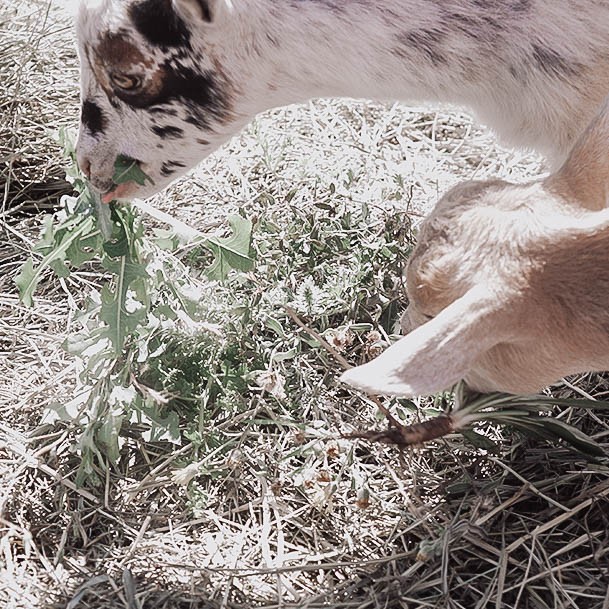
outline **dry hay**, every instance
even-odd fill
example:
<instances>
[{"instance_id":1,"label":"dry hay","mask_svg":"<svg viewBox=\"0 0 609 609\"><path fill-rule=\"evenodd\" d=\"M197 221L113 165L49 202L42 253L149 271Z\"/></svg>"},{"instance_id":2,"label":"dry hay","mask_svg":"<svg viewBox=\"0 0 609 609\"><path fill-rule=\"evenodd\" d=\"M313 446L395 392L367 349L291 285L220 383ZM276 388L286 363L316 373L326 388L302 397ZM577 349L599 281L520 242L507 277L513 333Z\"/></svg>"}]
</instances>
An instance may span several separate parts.
<instances>
[{"instance_id":1,"label":"dry hay","mask_svg":"<svg viewBox=\"0 0 609 609\"><path fill-rule=\"evenodd\" d=\"M73 109L78 97L78 74L75 57L76 53L72 36L66 34L72 25L63 13L60 5L43 0L1 0L0 5L0 81L2 85L2 97L0 105L0 213L4 216L39 209L47 209L56 204L60 195L71 190L64 178L56 137L59 127L74 125Z\"/></svg>"},{"instance_id":2,"label":"dry hay","mask_svg":"<svg viewBox=\"0 0 609 609\"><path fill-rule=\"evenodd\" d=\"M177 450L133 436L126 442L121 469L100 472L105 483L95 490L74 487L73 474L78 464L72 428L37 425L45 407L70 395L76 370L60 344L70 332L81 295L100 277L84 270L66 280L46 279L31 311L19 305L11 280L28 244L36 239L37 219L8 223L4 217L0 283L0 606L12 609L221 608L432 608L608 608L607 470L572 453L495 430L502 447L500 454L473 449L456 436L410 453L341 439L340 432L369 427L377 408L320 381L339 372L312 358L303 363L303 379L316 391L298 407L298 425L293 425L292 413L261 398L252 402L251 409L221 424L231 448L200 453L188 442ZM405 178L413 218L419 218L449 185L468 177L507 176L518 181L541 172L538 158L502 149L463 114L341 100L319 102L267 112L223 151L154 200L157 205L202 230L222 224L228 212L244 204L249 213L279 214L289 192L295 205L306 206L332 183L354 202L364 200L380 212L405 204L393 196L396 175ZM70 37L54 19L46 20L45 3L22 2L7 8L31 17L32 41L44 30L53 34L13 49L14 65L35 66L49 60L49 73L71 75L53 82L61 92L34 96L32 106L15 103L14 88L0 106L11 126L10 157L19 149L39 159L33 181L43 181L61 164L45 130L59 114L73 124L77 115L75 54L53 55L52 49L71 49ZM556 395L607 396L609 385L601 375L583 375L553 388ZM608 433L607 418L570 410L561 415L603 443ZM40 116L45 107L49 123L32 124L28 112ZM198 473L196 489L179 483ZM19 30L0 18L3 32ZM28 193L28 174L22 174L22 188Z\"/></svg>"}]
</instances>

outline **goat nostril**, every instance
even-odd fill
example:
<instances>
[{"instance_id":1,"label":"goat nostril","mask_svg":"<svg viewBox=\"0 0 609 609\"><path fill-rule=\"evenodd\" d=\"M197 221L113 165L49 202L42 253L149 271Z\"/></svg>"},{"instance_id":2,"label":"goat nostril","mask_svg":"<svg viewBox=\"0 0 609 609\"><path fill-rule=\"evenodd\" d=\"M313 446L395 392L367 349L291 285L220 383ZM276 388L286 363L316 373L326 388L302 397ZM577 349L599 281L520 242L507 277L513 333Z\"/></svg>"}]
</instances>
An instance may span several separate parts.
<instances>
[{"instance_id":1,"label":"goat nostril","mask_svg":"<svg viewBox=\"0 0 609 609\"><path fill-rule=\"evenodd\" d=\"M91 163L88 159L84 159L79 165L82 172L86 177L88 179L92 178L91 177Z\"/></svg>"}]
</instances>

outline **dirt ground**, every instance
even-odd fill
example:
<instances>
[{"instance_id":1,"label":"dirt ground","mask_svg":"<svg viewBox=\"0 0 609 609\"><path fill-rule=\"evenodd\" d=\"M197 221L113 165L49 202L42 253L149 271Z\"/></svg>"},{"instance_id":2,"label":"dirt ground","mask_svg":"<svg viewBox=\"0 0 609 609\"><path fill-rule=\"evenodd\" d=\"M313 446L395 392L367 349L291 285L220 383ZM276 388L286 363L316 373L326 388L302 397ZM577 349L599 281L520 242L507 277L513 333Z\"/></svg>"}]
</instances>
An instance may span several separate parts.
<instances>
[{"instance_id":1,"label":"dirt ground","mask_svg":"<svg viewBox=\"0 0 609 609\"><path fill-rule=\"evenodd\" d=\"M97 483L77 484L83 438L78 424L49 420L48 413L70 402L78 385L79 363L62 345L80 328L79 311L87 294L99 286L104 273L92 264L63 279L45 276L31 309L20 303L13 280L40 233L41 219L71 187L64 181L62 152L54 137L59 127L78 127L78 68L70 21L61 3L42 0L0 0L0 236L0 608L17 609L355 608L359 609L488 608L609 609L608 517L609 469L562 446L529 439L503 428L486 429L497 450L477 448L458 435L409 451L343 438L343 432L385 425L374 403L336 387L340 367L318 348L279 363L288 395L272 398L248 388L236 413L207 423L205 439L182 436L180 444L145 440L136 424L124 424L119 463L97 471ZM316 100L307 104L268 111L198 168L152 199L150 204L202 232L225 231L227 216L241 209L248 217L266 218L282 232L304 218L331 226L339 208L343 219L365 205L370 210L370 238L389 232L387 218L408 218L408 250L418 223L447 188L463 179L500 177L520 182L543 174L543 161L531 153L502 149L491 133L462 111L355 100ZM548 395L604 399L609 392L604 375L580 375L546 390ZM608 447L608 416L572 409L554 412ZM403 414L407 421L438 412L450 395L413 401L420 410ZM302 329L277 313L288 343L301 345ZM262 259L242 284L248 299L265 266ZM217 302L229 302L226 289L217 287ZM307 316L312 327L333 316ZM273 290L260 279L259 299ZM215 300L215 286L204 284L208 300ZM296 283L310 281L307 275L294 275ZM235 280L230 298L241 297Z\"/></svg>"}]
</instances>

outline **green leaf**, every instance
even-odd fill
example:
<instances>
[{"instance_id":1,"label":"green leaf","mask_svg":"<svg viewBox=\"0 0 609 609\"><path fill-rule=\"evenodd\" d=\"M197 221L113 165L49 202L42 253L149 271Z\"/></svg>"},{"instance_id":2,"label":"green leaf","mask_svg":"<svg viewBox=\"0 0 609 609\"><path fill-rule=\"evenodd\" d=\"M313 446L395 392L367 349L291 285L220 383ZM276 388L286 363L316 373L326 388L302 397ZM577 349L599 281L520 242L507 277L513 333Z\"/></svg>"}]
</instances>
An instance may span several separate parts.
<instances>
[{"instance_id":1,"label":"green leaf","mask_svg":"<svg viewBox=\"0 0 609 609\"><path fill-rule=\"evenodd\" d=\"M552 398L544 396L537 399L538 402L548 406L561 406L585 409L588 410L609 410L609 402L605 401L582 398ZM532 396L531 398L526 398L534 401L536 396Z\"/></svg>"},{"instance_id":2,"label":"green leaf","mask_svg":"<svg viewBox=\"0 0 609 609\"><path fill-rule=\"evenodd\" d=\"M104 445L105 450L105 454L113 464L117 464L120 457L120 447L119 438L122 425L125 415L116 409L107 413L100 428L97 430L96 437L97 441Z\"/></svg>"},{"instance_id":3,"label":"green leaf","mask_svg":"<svg viewBox=\"0 0 609 609\"><path fill-rule=\"evenodd\" d=\"M49 262L49 266L56 275L61 278L65 278L69 277L70 273L70 269L67 265L65 260L58 257Z\"/></svg>"},{"instance_id":4,"label":"green leaf","mask_svg":"<svg viewBox=\"0 0 609 609\"><path fill-rule=\"evenodd\" d=\"M497 444L487 437L480 433L470 429L468 431L467 429L460 432L466 440L476 448L481 449L487 450L491 452L499 452Z\"/></svg>"},{"instance_id":5,"label":"green leaf","mask_svg":"<svg viewBox=\"0 0 609 609\"><path fill-rule=\"evenodd\" d=\"M85 350L89 349L95 345L101 343L99 333L90 333L87 331L77 333L68 335L63 344L63 347L68 354L75 355L82 355Z\"/></svg>"},{"instance_id":6,"label":"green leaf","mask_svg":"<svg viewBox=\"0 0 609 609\"><path fill-rule=\"evenodd\" d=\"M287 351L283 352L277 352L272 355L272 362L280 362L292 359L298 355L298 351L296 347L293 347Z\"/></svg>"},{"instance_id":7,"label":"green leaf","mask_svg":"<svg viewBox=\"0 0 609 609\"><path fill-rule=\"evenodd\" d=\"M55 246L56 234L65 224L65 222L57 225L54 224L54 217L51 215L44 215L42 222L43 226L40 241L34 245L34 251L45 254Z\"/></svg>"},{"instance_id":8,"label":"green leaf","mask_svg":"<svg viewBox=\"0 0 609 609\"><path fill-rule=\"evenodd\" d=\"M63 150L63 155L73 163L76 163L75 135L69 131L66 127L61 127L57 133L57 140L59 144Z\"/></svg>"},{"instance_id":9,"label":"green leaf","mask_svg":"<svg viewBox=\"0 0 609 609\"><path fill-rule=\"evenodd\" d=\"M77 422L84 425L83 418L83 414L86 410L88 401L92 391L89 389L83 392L77 393L76 396L66 402L58 403L54 402L44 411L43 418L43 423L52 423L58 420L66 422Z\"/></svg>"},{"instance_id":10,"label":"green leaf","mask_svg":"<svg viewBox=\"0 0 609 609\"><path fill-rule=\"evenodd\" d=\"M93 227L93 218L87 218L73 231L65 233L55 248L50 251L43 259L38 267L34 268L33 260L30 258L25 262L15 280L17 286L20 294L21 301L27 306L32 306L33 302L33 294L42 276L42 273L48 268L59 270L62 276L66 276L60 269L59 265L63 264L71 245L85 234L89 234Z\"/></svg>"},{"instance_id":11,"label":"green leaf","mask_svg":"<svg viewBox=\"0 0 609 609\"><path fill-rule=\"evenodd\" d=\"M31 255L22 266L21 266L19 274L15 277L15 283L19 292L21 301L28 307L32 307L33 303L32 295L35 290L40 279L40 275L34 269L34 263Z\"/></svg>"},{"instance_id":12,"label":"green leaf","mask_svg":"<svg viewBox=\"0 0 609 609\"><path fill-rule=\"evenodd\" d=\"M103 251L109 256L113 258L119 258L128 255L130 248L130 242L128 234L128 230L123 223L117 223L116 228L111 239L107 239L103 244Z\"/></svg>"},{"instance_id":13,"label":"green leaf","mask_svg":"<svg viewBox=\"0 0 609 609\"><path fill-rule=\"evenodd\" d=\"M282 326L280 322L276 319L272 317L268 316L264 321L265 326L276 334L281 338L285 338L286 336Z\"/></svg>"},{"instance_id":14,"label":"green leaf","mask_svg":"<svg viewBox=\"0 0 609 609\"><path fill-rule=\"evenodd\" d=\"M164 250L173 251L177 248L180 243L180 239L173 230L163 229L154 229L154 236L155 234L154 242L157 247Z\"/></svg>"},{"instance_id":15,"label":"green leaf","mask_svg":"<svg viewBox=\"0 0 609 609\"><path fill-rule=\"evenodd\" d=\"M80 268L84 263L89 261L96 257L102 238L101 233L96 231L89 235L84 235L79 239L71 244L66 251L66 258L74 268Z\"/></svg>"},{"instance_id":16,"label":"green leaf","mask_svg":"<svg viewBox=\"0 0 609 609\"><path fill-rule=\"evenodd\" d=\"M232 236L225 238L210 238L204 244L215 256L214 262L207 268L206 273L211 280L222 280L226 279L230 270L248 271L253 268L254 261L251 248L252 230L252 222L238 215L231 215L228 220L233 232Z\"/></svg>"},{"instance_id":17,"label":"green leaf","mask_svg":"<svg viewBox=\"0 0 609 609\"><path fill-rule=\"evenodd\" d=\"M594 440L589 436L578 429L558 419L547 417L540 417L546 430L547 430L560 439L569 444L582 453L596 457L607 457L607 455L602 447Z\"/></svg>"},{"instance_id":18,"label":"green leaf","mask_svg":"<svg viewBox=\"0 0 609 609\"><path fill-rule=\"evenodd\" d=\"M112 267L116 275L116 283L113 290L107 285L103 286L101 294L102 305L99 315L101 320L108 325L106 335L111 342L116 354L121 353L127 335L137 327L147 313L146 305L132 312L128 312L126 305L128 291L132 283L147 276L145 268L141 264L128 262L126 257L122 257L115 265L106 265Z\"/></svg>"},{"instance_id":19,"label":"green leaf","mask_svg":"<svg viewBox=\"0 0 609 609\"><path fill-rule=\"evenodd\" d=\"M589 457L607 457L607 453L603 449L597 442L579 430L561 421L551 417L539 416L531 415L525 418L515 418L511 420L500 421L504 424L515 428L528 435L544 439L548 441L553 441L562 440L576 450L581 453Z\"/></svg>"},{"instance_id":20,"label":"green leaf","mask_svg":"<svg viewBox=\"0 0 609 609\"><path fill-rule=\"evenodd\" d=\"M141 169L137 162L135 160L123 155L119 155L115 161L114 172L112 179L115 184L119 184L132 181L143 186L148 181L152 184L154 184L153 180L145 173Z\"/></svg>"},{"instance_id":21,"label":"green leaf","mask_svg":"<svg viewBox=\"0 0 609 609\"><path fill-rule=\"evenodd\" d=\"M113 232L112 211L112 203L108 205L102 202L101 197L98 192L91 189L87 189L87 193L92 201L95 215L98 227L104 239L106 240L110 238Z\"/></svg>"},{"instance_id":22,"label":"green leaf","mask_svg":"<svg viewBox=\"0 0 609 609\"><path fill-rule=\"evenodd\" d=\"M142 423L149 425L149 429L141 435L146 442L160 441L165 440L177 445L181 444L181 440L179 420L177 413L173 411L169 412L164 417L159 406L151 401L146 401L136 400L134 404L136 410L135 415Z\"/></svg>"}]
</instances>

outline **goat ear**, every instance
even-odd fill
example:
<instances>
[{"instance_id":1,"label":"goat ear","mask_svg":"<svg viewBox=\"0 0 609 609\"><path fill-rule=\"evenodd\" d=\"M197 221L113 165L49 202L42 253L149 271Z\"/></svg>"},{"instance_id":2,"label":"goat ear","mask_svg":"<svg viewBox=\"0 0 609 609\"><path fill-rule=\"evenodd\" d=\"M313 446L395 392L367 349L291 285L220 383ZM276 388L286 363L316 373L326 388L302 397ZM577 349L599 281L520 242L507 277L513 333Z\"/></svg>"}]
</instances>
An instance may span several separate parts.
<instances>
[{"instance_id":1,"label":"goat ear","mask_svg":"<svg viewBox=\"0 0 609 609\"><path fill-rule=\"evenodd\" d=\"M578 202L582 207L597 210L607 207L609 203L609 97L603 104L600 111L576 142L569 156L561 168L546 180L546 184L550 189L558 191L562 195Z\"/></svg>"},{"instance_id":2,"label":"goat ear","mask_svg":"<svg viewBox=\"0 0 609 609\"><path fill-rule=\"evenodd\" d=\"M510 334L510 317L507 312L506 304L501 302L498 296L485 287L479 286L472 289L445 309L432 320L419 327L390 347L374 360L364 365L350 369L341 376L342 381L369 393L407 397L429 394L448 388L466 376L476 359L494 345L505 340Z\"/></svg>"},{"instance_id":3,"label":"goat ear","mask_svg":"<svg viewBox=\"0 0 609 609\"><path fill-rule=\"evenodd\" d=\"M214 22L222 15L224 11L229 11L232 7L231 0L172 0L175 8L178 13L188 18L201 20L208 23Z\"/></svg>"}]
</instances>

